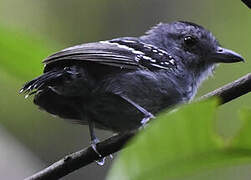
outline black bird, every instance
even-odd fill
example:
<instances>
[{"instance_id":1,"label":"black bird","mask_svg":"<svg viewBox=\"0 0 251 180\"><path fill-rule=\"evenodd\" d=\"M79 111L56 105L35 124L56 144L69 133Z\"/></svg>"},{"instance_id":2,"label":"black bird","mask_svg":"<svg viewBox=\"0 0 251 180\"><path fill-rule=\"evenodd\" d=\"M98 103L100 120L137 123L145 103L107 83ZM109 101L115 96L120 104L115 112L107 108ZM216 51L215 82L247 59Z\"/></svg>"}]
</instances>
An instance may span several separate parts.
<instances>
[{"instance_id":1,"label":"black bird","mask_svg":"<svg viewBox=\"0 0 251 180\"><path fill-rule=\"evenodd\" d=\"M91 141L94 148L98 140L94 132L94 127L109 130L116 132L122 132L140 127L156 114L165 108L169 108L175 105L189 101L194 97L201 82L211 75L217 63L229 63L245 61L240 55L230 50L221 47L215 37L208 31L202 27L193 23L180 21L167 24L159 24L153 28L144 35L140 37L126 37L74 46L55 53L44 60L45 67L42 75L26 83L23 87L20 92L24 92L28 95L35 94L34 103L46 111L50 113L80 124L88 124L90 129Z\"/></svg>"}]
</instances>

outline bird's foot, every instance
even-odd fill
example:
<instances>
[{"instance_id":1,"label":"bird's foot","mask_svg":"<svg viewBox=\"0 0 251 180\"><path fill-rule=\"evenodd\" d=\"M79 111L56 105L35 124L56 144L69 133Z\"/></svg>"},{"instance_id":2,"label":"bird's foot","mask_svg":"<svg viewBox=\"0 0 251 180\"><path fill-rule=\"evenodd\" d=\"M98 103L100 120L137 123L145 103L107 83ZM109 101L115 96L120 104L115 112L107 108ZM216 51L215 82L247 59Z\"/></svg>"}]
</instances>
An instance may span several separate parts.
<instances>
[{"instance_id":1,"label":"bird's foot","mask_svg":"<svg viewBox=\"0 0 251 180\"><path fill-rule=\"evenodd\" d=\"M101 166L103 166L105 163L105 159L107 158L103 157L102 156L99 152L98 152L96 144L100 142L99 141L97 138L91 141L91 146L92 148L97 154L100 158L97 160L96 161L97 164Z\"/></svg>"},{"instance_id":2,"label":"bird's foot","mask_svg":"<svg viewBox=\"0 0 251 180\"><path fill-rule=\"evenodd\" d=\"M145 128L147 124L151 119L155 118L155 116L153 114L149 113L141 120L141 128Z\"/></svg>"}]
</instances>

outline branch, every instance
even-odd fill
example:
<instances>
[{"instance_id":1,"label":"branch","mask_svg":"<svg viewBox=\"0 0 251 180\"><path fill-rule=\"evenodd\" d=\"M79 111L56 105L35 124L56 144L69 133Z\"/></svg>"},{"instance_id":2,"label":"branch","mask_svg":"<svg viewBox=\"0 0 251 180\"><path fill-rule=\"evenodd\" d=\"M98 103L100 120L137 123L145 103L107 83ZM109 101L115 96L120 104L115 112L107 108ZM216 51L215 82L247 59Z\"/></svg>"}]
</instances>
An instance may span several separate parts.
<instances>
[{"instance_id":1,"label":"branch","mask_svg":"<svg viewBox=\"0 0 251 180\"><path fill-rule=\"evenodd\" d=\"M100 158L97 153L93 151L92 147L88 147L84 149L66 156L45 169L25 179L26 180L41 180L58 179L65 176L70 173L74 171L91 163ZM220 100L220 105L226 103L243 95L251 91L251 72L241 78L218 89L203 96L198 100L208 99L214 97L219 97L221 101ZM122 149L124 145L128 142L131 137L135 135L137 131L135 130L126 133L113 136L97 144L97 148L102 157L105 157L118 151Z\"/></svg>"},{"instance_id":2,"label":"branch","mask_svg":"<svg viewBox=\"0 0 251 180\"><path fill-rule=\"evenodd\" d=\"M213 97L219 97L220 101L220 105L231 101L241 96L250 92L251 90L251 73L248 73L248 74L235 81L228 84L205 95L200 98L199 99L199 100L206 99Z\"/></svg>"},{"instance_id":3,"label":"branch","mask_svg":"<svg viewBox=\"0 0 251 180\"><path fill-rule=\"evenodd\" d=\"M247 5L247 7L251 8L251 0L242 0L243 3Z\"/></svg>"},{"instance_id":4,"label":"branch","mask_svg":"<svg viewBox=\"0 0 251 180\"><path fill-rule=\"evenodd\" d=\"M70 173L74 171L91 163L100 158L96 152L95 152L91 146L88 147L83 149L79 151L66 156L62 159L56 162L50 166L39 172L25 179L26 180L55 180L65 176ZM104 157L108 156L122 149L122 148L131 137L136 134L136 131L130 131L130 132L118 135L115 135L97 144L97 148L100 154Z\"/></svg>"}]
</instances>

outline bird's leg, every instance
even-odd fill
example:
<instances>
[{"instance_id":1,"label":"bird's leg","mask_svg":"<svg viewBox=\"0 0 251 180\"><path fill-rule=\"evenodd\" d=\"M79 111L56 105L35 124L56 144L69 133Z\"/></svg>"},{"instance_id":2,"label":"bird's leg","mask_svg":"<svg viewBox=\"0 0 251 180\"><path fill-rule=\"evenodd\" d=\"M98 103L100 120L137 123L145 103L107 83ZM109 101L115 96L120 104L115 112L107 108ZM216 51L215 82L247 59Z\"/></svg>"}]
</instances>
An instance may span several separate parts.
<instances>
[{"instance_id":1,"label":"bird's leg","mask_svg":"<svg viewBox=\"0 0 251 180\"><path fill-rule=\"evenodd\" d=\"M100 159L96 161L98 163L96 164L103 165L104 165L105 161L105 157L101 157L103 156L98 152L96 144L100 141L99 140L96 136L94 130L94 122L88 118L87 117L88 121L89 129L91 140L91 146L96 153L97 153L100 158Z\"/></svg>"},{"instance_id":2,"label":"bird's leg","mask_svg":"<svg viewBox=\"0 0 251 180\"><path fill-rule=\"evenodd\" d=\"M132 105L136 108L142 113L144 114L144 117L141 121L142 126L144 127L150 120L151 119L156 117L151 113L149 112L145 109L128 98L122 95L119 96L121 97Z\"/></svg>"},{"instance_id":3,"label":"bird's leg","mask_svg":"<svg viewBox=\"0 0 251 180\"><path fill-rule=\"evenodd\" d=\"M94 151L101 157L102 157L100 153L97 151L96 146L96 145L99 141L99 140L96 136L94 130L94 125L93 120L92 122L89 118L88 121L89 129L91 140L91 145Z\"/></svg>"}]
</instances>

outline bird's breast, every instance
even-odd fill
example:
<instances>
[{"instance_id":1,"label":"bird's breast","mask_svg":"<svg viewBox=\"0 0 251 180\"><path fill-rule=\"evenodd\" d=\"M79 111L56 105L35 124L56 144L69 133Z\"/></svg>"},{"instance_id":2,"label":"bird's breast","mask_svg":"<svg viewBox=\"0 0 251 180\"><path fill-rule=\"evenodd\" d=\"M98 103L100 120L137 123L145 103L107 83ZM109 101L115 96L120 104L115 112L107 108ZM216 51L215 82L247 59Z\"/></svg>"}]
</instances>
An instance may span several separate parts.
<instances>
[{"instance_id":1,"label":"bird's breast","mask_svg":"<svg viewBox=\"0 0 251 180\"><path fill-rule=\"evenodd\" d=\"M192 95L192 89L188 87L184 81L179 80L169 73L165 72L166 71L160 72L154 72L146 70L139 70L139 71L124 73L110 79L106 81L105 87L102 87L102 90L116 94L125 96L146 109L153 113L156 113L164 109L175 105L184 101L188 101Z\"/></svg>"}]
</instances>

